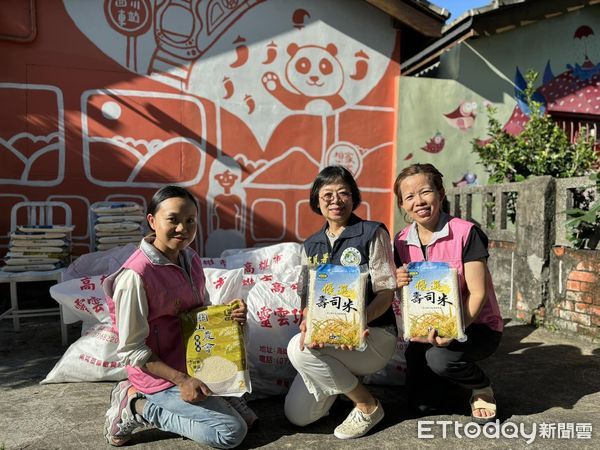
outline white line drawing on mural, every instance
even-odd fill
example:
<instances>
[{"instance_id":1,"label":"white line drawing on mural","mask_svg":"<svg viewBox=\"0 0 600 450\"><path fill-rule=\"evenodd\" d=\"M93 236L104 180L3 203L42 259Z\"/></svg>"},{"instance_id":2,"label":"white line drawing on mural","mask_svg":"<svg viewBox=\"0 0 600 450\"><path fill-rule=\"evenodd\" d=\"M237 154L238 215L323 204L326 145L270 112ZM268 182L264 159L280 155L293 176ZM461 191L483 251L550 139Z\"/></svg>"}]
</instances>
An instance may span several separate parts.
<instances>
[{"instance_id":1,"label":"white line drawing on mural","mask_svg":"<svg viewBox=\"0 0 600 450\"><path fill-rule=\"evenodd\" d=\"M319 162L315 159L305 150L299 147L292 147L286 151L280 156L271 160L264 166L257 170L243 181L244 188L267 189L306 189L310 187L312 183L302 184L277 184L255 183L254 179L266 172L276 164L288 158L295 153L300 153L308 162L313 164L317 170L320 166ZM309 169L303 166L303 170L307 170Z\"/></svg>"},{"instance_id":2,"label":"white line drawing on mural","mask_svg":"<svg viewBox=\"0 0 600 450\"><path fill-rule=\"evenodd\" d=\"M220 156L212 163L209 173L209 186L207 194L207 239L210 243L210 254L219 255L222 250L233 247L242 248L246 247L246 193L241 183L242 173L240 165L232 157Z\"/></svg>"},{"instance_id":3,"label":"white line drawing on mural","mask_svg":"<svg viewBox=\"0 0 600 450\"><path fill-rule=\"evenodd\" d=\"M275 242L280 241L284 238L286 230L286 204L281 199L261 198L254 201L251 206L250 217L250 228L252 239L257 242L267 242L271 241ZM260 237L256 235L255 231L261 228L255 226L255 216L261 216L256 211L259 205L264 203L273 203L281 205L281 217L273 221L271 225L281 225L281 232L279 236ZM268 231L276 231L272 229ZM272 209L270 209L271 213Z\"/></svg>"},{"instance_id":4,"label":"white line drawing on mural","mask_svg":"<svg viewBox=\"0 0 600 450\"><path fill-rule=\"evenodd\" d=\"M265 0L253 0L231 1L212 0L208 1L194 0L183 1L173 0L166 0L157 7L155 14L156 20L154 26L156 41L158 45L151 59L148 74L152 77L164 83L182 90L187 90L190 75L194 62L203 56L241 16L250 9ZM244 53L244 46L240 45L237 54ZM238 66L242 60L238 59ZM235 63L232 67L238 67Z\"/></svg>"},{"instance_id":5,"label":"white line drawing on mural","mask_svg":"<svg viewBox=\"0 0 600 450\"><path fill-rule=\"evenodd\" d=\"M57 86L38 84L4 83L0 83L0 89L28 90L28 100L35 99L35 91L49 91L56 95L56 130L44 135L38 135L28 131L20 132L7 139L0 138L0 152L5 149L23 164L23 170L13 178L0 178L0 184L35 186L54 186L59 184L64 180L65 164L64 114L64 105L62 91ZM58 161L55 178L50 180L29 180L30 173L35 162L41 157L51 152L58 152ZM47 144L34 152L28 157L18 148L21 143L36 143L43 142ZM27 115L35 114L35 110L28 110ZM28 121L30 129L36 127ZM50 169L45 166L45 170Z\"/></svg>"},{"instance_id":6,"label":"white line drawing on mural","mask_svg":"<svg viewBox=\"0 0 600 450\"><path fill-rule=\"evenodd\" d=\"M10 198L13 197L18 199L8 208L7 207L7 211L11 211L13 205L22 201L29 201L28 197L22 194L18 194L10 193L11 194L4 193L0 193L0 197ZM6 244L0 244L0 248L8 248L8 241L10 237L10 225L11 224L7 223L8 225L6 234L0 235L0 240L6 239Z\"/></svg>"},{"instance_id":7,"label":"white line drawing on mural","mask_svg":"<svg viewBox=\"0 0 600 450\"><path fill-rule=\"evenodd\" d=\"M189 95L146 91L98 89L85 91L81 98L83 151L84 169L86 177L93 183L102 186L113 187L117 186L146 187L159 187L163 185L165 177L183 186L191 186L197 184L202 178L204 173L206 160L206 115L204 107L198 99ZM163 99L189 102L197 108L200 120L200 141L182 136L176 136L165 140L161 139L139 139L135 137L115 135L107 137L99 136L90 136L88 118L88 103L93 95L103 95L109 98L125 99L129 97L147 99ZM144 166L157 154L172 145L185 142L200 155L197 169L191 179L179 180L175 174L161 174L162 179L154 181L135 181L136 177L144 170ZM126 179L115 181L104 180L96 178L92 173L91 143L105 143L124 150L134 158L135 164ZM107 102L101 107L104 118L126 123L125 119L121 117L122 111L115 109L115 105L121 107L113 101ZM146 151L145 155L134 146L142 146ZM148 106L147 100L144 106Z\"/></svg>"},{"instance_id":8,"label":"white line drawing on mural","mask_svg":"<svg viewBox=\"0 0 600 450\"><path fill-rule=\"evenodd\" d=\"M152 24L152 6L149 0L106 0L104 4L105 16L110 26L119 33L124 35L127 39L126 56L126 65L130 70L137 71L137 37L148 31Z\"/></svg>"},{"instance_id":9,"label":"white line drawing on mural","mask_svg":"<svg viewBox=\"0 0 600 450\"><path fill-rule=\"evenodd\" d=\"M85 242L72 242L72 246L85 247L88 253L91 249L90 243L89 241L90 237L89 230L89 223L87 223L89 220L88 214L85 215L86 222L82 229L84 230L85 234L76 235L72 233L71 238L72 241L87 241ZM84 203L86 212L88 212L90 208L90 201L86 197L75 195L51 195L46 198L46 201L51 201L56 200L63 201L68 204L71 208L71 210L74 210L74 205L68 201L70 199L79 200ZM76 219L79 216L75 216Z\"/></svg>"}]
</instances>

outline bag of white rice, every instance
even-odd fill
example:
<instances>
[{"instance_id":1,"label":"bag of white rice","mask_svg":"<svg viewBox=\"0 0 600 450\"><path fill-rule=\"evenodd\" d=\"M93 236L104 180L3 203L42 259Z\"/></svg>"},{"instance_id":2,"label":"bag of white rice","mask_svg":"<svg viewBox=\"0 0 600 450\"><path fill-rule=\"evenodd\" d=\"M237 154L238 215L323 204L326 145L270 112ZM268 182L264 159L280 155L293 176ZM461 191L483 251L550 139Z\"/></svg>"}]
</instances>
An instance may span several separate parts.
<instances>
[{"instance_id":1,"label":"bag of white rice","mask_svg":"<svg viewBox=\"0 0 600 450\"><path fill-rule=\"evenodd\" d=\"M232 320L232 312L237 306L236 302L226 305L203 306L181 315L182 332L186 351L186 362L187 372L190 376L200 379L215 395L239 397L252 390L245 351L242 328L238 323Z\"/></svg>"}]
</instances>

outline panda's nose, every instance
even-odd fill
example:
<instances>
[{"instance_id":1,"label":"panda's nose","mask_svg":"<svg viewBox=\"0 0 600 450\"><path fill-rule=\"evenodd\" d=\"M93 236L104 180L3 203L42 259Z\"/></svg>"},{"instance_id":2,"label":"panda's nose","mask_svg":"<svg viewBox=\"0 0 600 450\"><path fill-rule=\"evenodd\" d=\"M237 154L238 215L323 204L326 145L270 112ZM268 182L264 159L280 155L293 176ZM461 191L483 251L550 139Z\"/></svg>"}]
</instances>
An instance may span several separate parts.
<instances>
[{"instance_id":1,"label":"panda's nose","mask_svg":"<svg viewBox=\"0 0 600 450\"><path fill-rule=\"evenodd\" d=\"M312 75L311 77L310 75L310 80L313 82L317 82L319 79L319 77L314 75Z\"/></svg>"}]
</instances>

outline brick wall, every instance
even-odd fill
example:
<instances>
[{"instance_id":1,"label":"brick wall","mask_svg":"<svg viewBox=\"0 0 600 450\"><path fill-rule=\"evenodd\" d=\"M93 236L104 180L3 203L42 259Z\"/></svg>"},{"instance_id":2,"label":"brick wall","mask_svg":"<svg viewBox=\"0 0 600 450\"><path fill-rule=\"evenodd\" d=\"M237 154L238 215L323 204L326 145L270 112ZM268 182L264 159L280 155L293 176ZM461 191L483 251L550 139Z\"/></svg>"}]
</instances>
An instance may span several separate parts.
<instances>
[{"instance_id":1,"label":"brick wall","mask_svg":"<svg viewBox=\"0 0 600 450\"><path fill-rule=\"evenodd\" d=\"M560 330L575 333L582 337L600 342L600 250L578 250L562 247L554 247L551 256L551 267L550 300L547 310L546 322Z\"/></svg>"}]
</instances>

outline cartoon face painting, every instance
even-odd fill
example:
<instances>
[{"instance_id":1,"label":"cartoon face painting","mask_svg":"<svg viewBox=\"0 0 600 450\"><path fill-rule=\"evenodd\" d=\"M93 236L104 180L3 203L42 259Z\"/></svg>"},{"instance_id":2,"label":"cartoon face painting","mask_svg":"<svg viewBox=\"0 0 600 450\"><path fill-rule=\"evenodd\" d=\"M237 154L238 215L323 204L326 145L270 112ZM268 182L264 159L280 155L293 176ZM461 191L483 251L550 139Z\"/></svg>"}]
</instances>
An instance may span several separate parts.
<instances>
[{"instance_id":1,"label":"cartoon face painting","mask_svg":"<svg viewBox=\"0 0 600 450\"><path fill-rule=\"evenodd\" d=\"M343 70L341 64L336 58L337 52L337 47L333 44L328 44L326 48L315 45L309 45L301 47L295 44L291 44L288 48L288 53L291 57L286 66L286 77L291 86L300 93L308 96L317 97L328 96L337 94L341 89L343 85Z\"/></svg>"},{"instance_id":2,"label":"cartoon face painting","mask_svg":"<svg viewBox=\"0 0 600 450\"><path fill-rule=\"evenodd\" d=\"M345 101L339 94L344 84L344 71L340 62L336 57L338 50L334 44L329 44L325 47L314 45L300 46L293 43L286 48L290 58L285 67L285 76L288 83L295 92L290 91L284 87L276 74L272 72L265 73L263 77L263 83L266 89L282 103L290 109L329 112L345 105Z\"/></svg>"},{"instance_id":3,"label":"cartoon face painting","mask_svg":"<svg viewBox=\"0 0 600 450\"><path fill-rule=\"evenodd\" d=\"M449 125L462 131L465 131L471 128L474 124L477 114L477 102L462 101L457 108L449 113L444 114L445 118Z\"/></svg>"}]
</instances>

